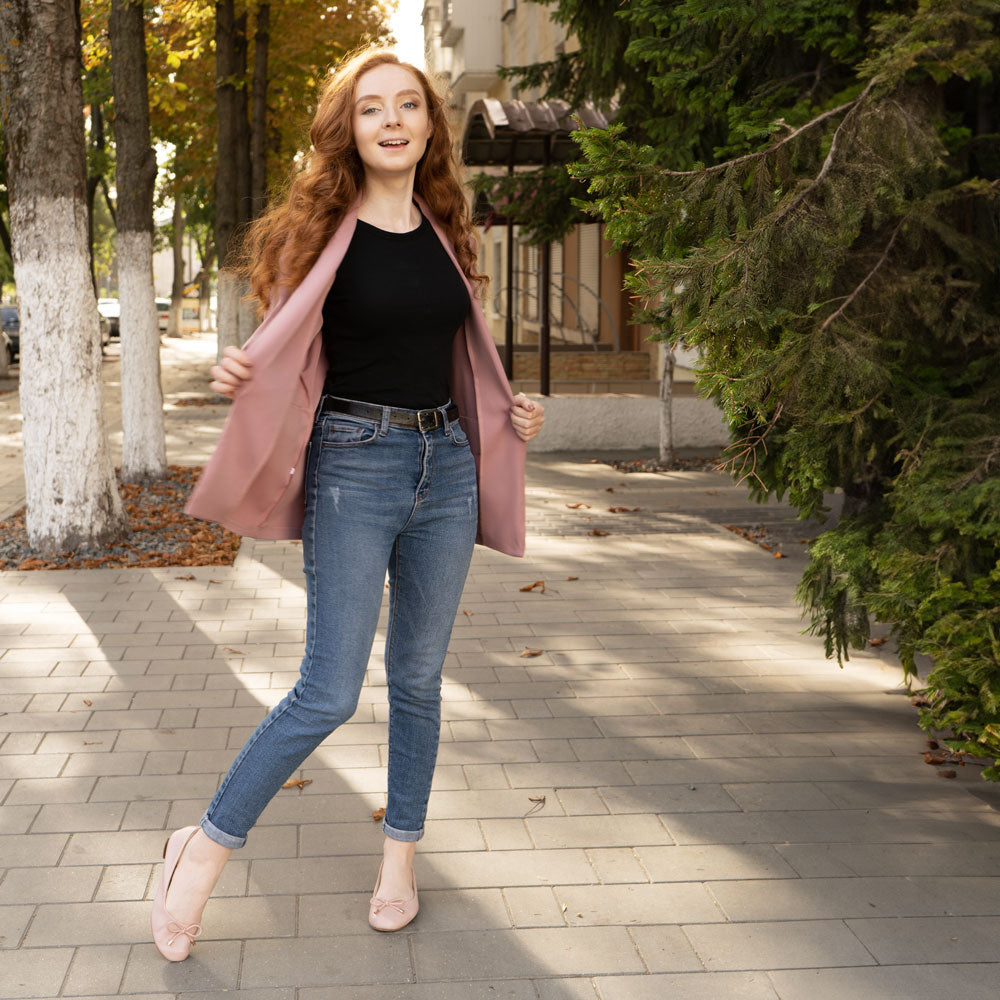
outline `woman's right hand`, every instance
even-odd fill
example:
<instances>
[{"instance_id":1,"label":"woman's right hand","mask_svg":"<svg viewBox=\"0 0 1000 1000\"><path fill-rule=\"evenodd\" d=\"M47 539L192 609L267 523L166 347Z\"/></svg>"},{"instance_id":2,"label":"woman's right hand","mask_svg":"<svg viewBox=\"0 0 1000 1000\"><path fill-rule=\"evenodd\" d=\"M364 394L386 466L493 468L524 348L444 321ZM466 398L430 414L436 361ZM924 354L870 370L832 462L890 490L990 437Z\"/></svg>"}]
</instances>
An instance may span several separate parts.
<instances>
[{"instance_id":1,"label":"woman's right hand","mask_svg":"<svg viewBox=\"0 0 1000 1000\"><path fill-rule=\"evenodd\" d=\"M242 350L234 346L228 346L224 348L221 364L212 366L210 370L213 380L210 384L210 388L220 394L232 398L237 389L252 377L253 360Z\"/></svg>"}]
</instances>

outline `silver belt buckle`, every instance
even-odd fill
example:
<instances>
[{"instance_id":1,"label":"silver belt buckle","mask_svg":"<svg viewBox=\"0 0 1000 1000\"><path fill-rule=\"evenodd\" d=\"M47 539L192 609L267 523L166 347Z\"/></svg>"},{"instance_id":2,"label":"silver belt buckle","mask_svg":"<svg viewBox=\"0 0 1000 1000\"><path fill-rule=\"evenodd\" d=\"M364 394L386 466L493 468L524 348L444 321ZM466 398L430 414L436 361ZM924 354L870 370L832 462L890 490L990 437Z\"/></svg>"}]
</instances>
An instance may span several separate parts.
<instances>
[{"instance_id":1,"label":"silver belt buckle","mask_svg":"<svg viewBox=\"0 0 1000 1000\"><path fill-rule=\"evenodd\" d=\"M418 429L423 432L435 429L438 425L440 416L437 410L422 410L417 412L417 419ZM425 416L428 420L425 424Z\"/></svg>"}]
</instances>

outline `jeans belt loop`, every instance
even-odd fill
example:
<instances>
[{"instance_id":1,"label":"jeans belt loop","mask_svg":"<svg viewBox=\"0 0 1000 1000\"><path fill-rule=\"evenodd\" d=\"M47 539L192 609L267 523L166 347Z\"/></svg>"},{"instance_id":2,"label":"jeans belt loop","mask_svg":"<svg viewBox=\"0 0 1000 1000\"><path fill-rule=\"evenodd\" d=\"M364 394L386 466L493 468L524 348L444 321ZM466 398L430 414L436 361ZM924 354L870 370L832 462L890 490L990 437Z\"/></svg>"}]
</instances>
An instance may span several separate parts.
<instances>
[{"instance_id":1,"label":"jeans belt loop","mask_svg":"<svg viewBox=\"0 0 1000 1000\"><path fill-rule=\"evenodd\" d=\"M383 405L380 429L380 436L386 436L389 428L391 413L391 409Z\"/></svg>"}]
</instances>

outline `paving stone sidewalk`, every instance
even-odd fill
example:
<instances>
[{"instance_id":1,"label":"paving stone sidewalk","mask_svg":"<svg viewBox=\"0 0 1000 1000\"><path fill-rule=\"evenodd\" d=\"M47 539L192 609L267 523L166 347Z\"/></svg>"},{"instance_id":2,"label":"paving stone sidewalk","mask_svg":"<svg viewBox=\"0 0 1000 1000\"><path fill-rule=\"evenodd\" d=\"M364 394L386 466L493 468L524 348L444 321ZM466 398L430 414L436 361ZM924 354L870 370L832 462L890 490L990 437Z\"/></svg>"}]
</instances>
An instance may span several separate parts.
<instances>
[{"instance_id":1,"label":"paving stone sidewalk","mask_svg":"<svg viewBox=\"0 0 1000 1000\"><path fill-rule=\"evenodd\" d=\"M370 812L385 804L387 714L381 652L377 647L357 714L310 757L299 774L311 784L279 793L224 876L191 959L175 966L162 961L148 939L149 902L167 830L196 821L239 746L295 679L303 645L304 603L300 545L246 540L234 567L0 573L0 941L0 996L295 1000L866 1000L997 997L1000 928L1000 796L967 767L948 782L922 761L924 739L886 647L856 657L843 670L823 659L820 640L805 635L792 595L803 560L799 550L780 560L712 523L720 512L759 513L718 473L622 474L573 456L533 455L529 464L529 552L523 561L477 551L445 665L442 738L427 830L415 863L422 911L406 931L382 936L365 919L382 839ZM175 434L171 461L194 461L225 413L193 415L193 451Z\"/></svg>"}]
</instances>

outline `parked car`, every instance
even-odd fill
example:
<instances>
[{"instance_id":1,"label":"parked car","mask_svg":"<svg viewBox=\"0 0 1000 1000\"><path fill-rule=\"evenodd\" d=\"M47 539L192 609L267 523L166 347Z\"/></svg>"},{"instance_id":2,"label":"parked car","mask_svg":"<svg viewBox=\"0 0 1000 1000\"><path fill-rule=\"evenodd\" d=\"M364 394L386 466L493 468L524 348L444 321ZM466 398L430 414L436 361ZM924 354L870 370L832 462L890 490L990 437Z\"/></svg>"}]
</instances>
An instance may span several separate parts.
<instances>
[{"instance_id":1,"label":"parked car","mask_svg":"<svg viewBox=\"0 0 1000 1000\"><path fill-rule=\"evenodd\" d=\"M1 306L0 311L0 326L6 338L5 343L8 354L8 363L13 363L15 359L19 358L19 312L17 306Z\"/></svg>"},{"instance_id":2,"label":"parked car","mask_svg":"<svg viewBox=\"0 0 1000 1000\"><path fill-rule=\"evenodd\" d=\"M120 301L116 298L98 298L98 310L100 314L108 319L110 326L110 336L117 339L120 335Z\"/></svg>"},{"instance_id":3,"label":"parked car","mask_svg":"<svg viewBox=\"0 0 1000 1000\"><path fill-rule=\"evenodd\" d=\"M160 332L164 332L168 328L169 322L170 302L170 298L156 298L155 301L158 317L158 328Z\"/></svg>"}]
</instances>

